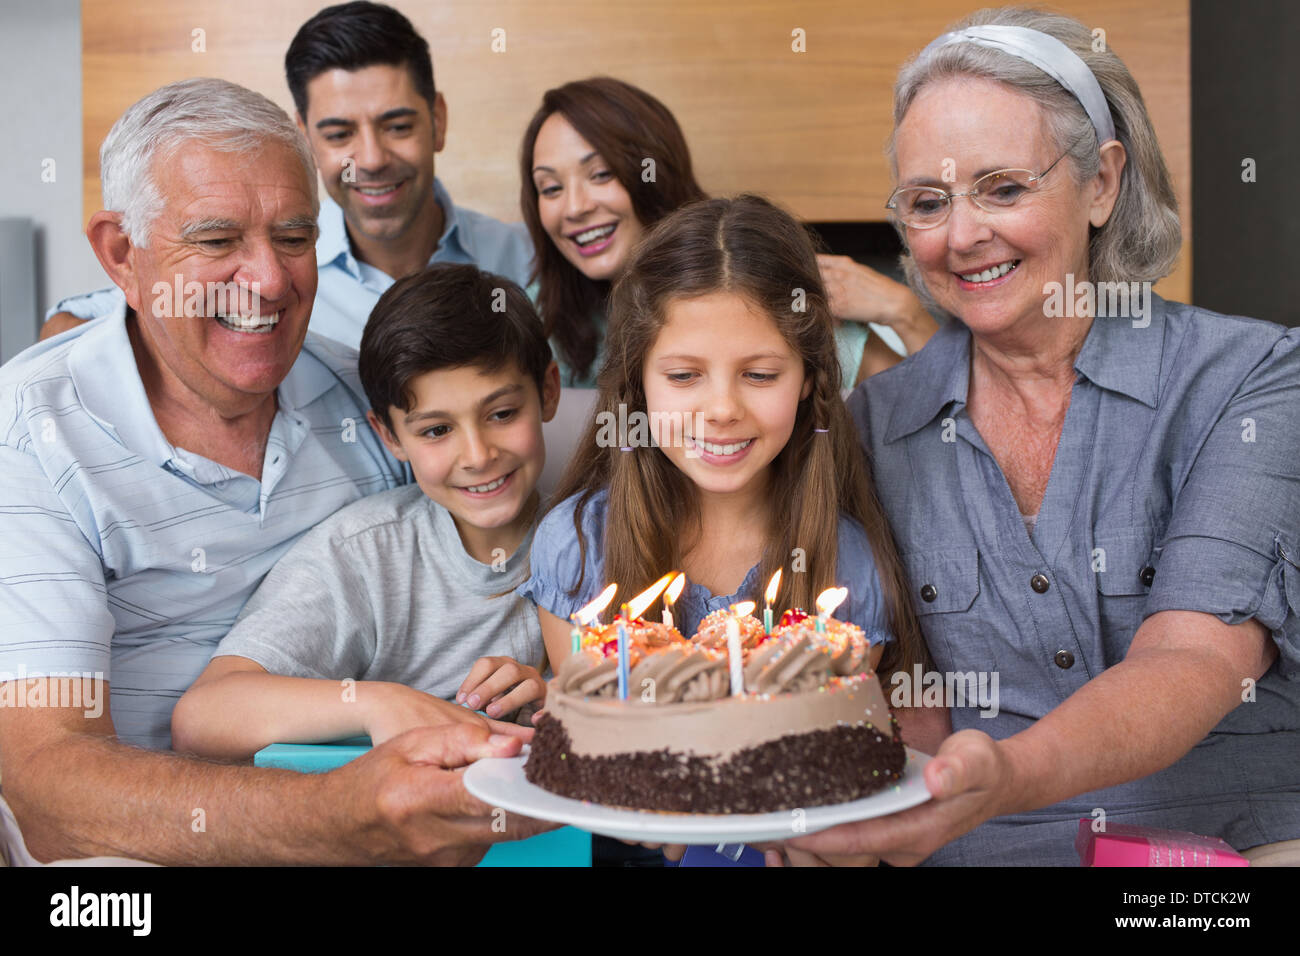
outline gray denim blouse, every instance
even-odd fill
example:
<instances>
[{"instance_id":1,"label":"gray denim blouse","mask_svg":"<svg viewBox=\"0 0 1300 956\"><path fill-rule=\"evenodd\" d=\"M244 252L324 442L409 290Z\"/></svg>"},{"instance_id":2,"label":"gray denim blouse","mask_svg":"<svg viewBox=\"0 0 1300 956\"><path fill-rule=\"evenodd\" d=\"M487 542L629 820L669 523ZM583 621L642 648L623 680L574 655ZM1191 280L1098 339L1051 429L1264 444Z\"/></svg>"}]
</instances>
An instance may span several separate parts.
<instances>
[{"instance_id":1,"label":"gray denim blouse","mask_svg":"<svg viewBox=\"0 0 1300 956\"><path fill-rule=\"evenodd\" d=\"M913 602L939 672L985 674L998 691L996 706L953 706L953 730L975 728L1000 740L1026 728L1124 655L1144 618L1161 610L1180 609L1209 613L1232 625L1254 617L1268 628L1281 653L1269 671L1204 740L1173 766L1145 778L1085 795L1033 812L991 821L938 851L930 864L1078 864L1073 842L1079 820L1103 809L1108 822L1136 823L1221 837L1237 849L1300 837L1300 330L1155 299L1148 326L1121 318L1097 318L1074 365L1078 373L1048 485L1032 535L1028 533L1003 474L966 413L972 336L959 321L942 328L917 355L863 383L848 400L909 574ZM1105 746L1125 746L1104 724L1095 731Z\"/></svg>"}]
</instances>

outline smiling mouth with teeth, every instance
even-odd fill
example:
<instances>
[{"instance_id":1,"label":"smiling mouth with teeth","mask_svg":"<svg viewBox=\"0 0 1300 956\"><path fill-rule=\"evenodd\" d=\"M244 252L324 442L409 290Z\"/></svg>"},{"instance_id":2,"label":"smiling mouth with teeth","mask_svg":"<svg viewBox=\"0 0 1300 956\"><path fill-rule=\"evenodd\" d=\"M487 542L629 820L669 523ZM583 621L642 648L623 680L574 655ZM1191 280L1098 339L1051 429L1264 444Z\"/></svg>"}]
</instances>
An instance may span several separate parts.
<instances>
[{"instance_id":1,"label":"smiling mouth with teeth","mask_svg":"<svg viewBox=\"0 0 1300 956\"><path fill-rule=\"evenodd\" d=\"M513 472L487 483L479 485L462 487L465 491L476 494L488 493L497 489L509 478Z\"/></svg>"},{"instance_id":2,"label":"smiling mouth with teeth","mask_svg":"<svg viewBox=\"0 0 1300 956\"><path fill-rule=\"evenodd\" d=\"M965 282L974 283L988 282L1008 274L1018 266L1020 260L1011 260L976 273L958 274Z\"/></svg>"},{"instance_id":3,"label":"smiling mouth with teeth","mask_svg":"<svg viewBox=\"0 0 1300 956\"><path fill-rule=\"evenodd\" d=\"M604 239L611 235L616 230L616 224L595 227L582 232L572 237L575 242L580 246L586 246Z\"/></svg>"},{"instance_id":4,"label":"smiling mouth with teeth","mask_svg":"<svg viewBox=\"0 0 1300 956\"><path fill-rule=\"evenodd\" d=\"M381 196L389 194L396 190L400 184L390 184L392 185L373 187L375 186L353 186L356 190L364 195L371 196Z\"/></svg>"},{"instance_id":5,"label":"smiling mouth with teeth","mask_svg":"<svg viewBox=\"0 0 1300 956\"><path fill-rule=\"evenodd\" d=\"M692 437L691 441L693 445L702 451L714 456L725 456L734 454L746 448L754 442L753 438L740 442L724 444L715 443Z\"/></svg>"},{"instance_id":6,"label":"smiling mouth with teeth","mask_svg":"<svg viewBox=\"0 0 1300 956\"><path fill-rule=\"evenodd\" d=\"M265 334L270 332L275 328L282 317L283 309L269 315L241 316L229 316L219 315L215 316L216 321L224 328L232 331L244 333Z\"/></svg>"}]
</instances>

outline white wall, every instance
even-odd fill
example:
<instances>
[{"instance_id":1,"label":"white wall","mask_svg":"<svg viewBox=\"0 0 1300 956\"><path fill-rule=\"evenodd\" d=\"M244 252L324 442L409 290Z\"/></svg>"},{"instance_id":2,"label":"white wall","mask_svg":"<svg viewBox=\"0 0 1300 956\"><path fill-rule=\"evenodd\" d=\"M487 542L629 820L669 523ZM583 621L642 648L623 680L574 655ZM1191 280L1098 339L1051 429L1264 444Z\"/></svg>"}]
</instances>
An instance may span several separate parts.
<instances>
[{"instance_id":1,"label":"white wall","mask_svg":"<svg viewBox=\"0 0 1300 956\"><path fill-rule=\"evenodd\" d=\"M4 148L0 150L0 217L23 216L35 220L37 255L36 307L42 312L63 296L109 285L82 232L81 187L81 13L79 0L4 0L0 5L0 88L3 92ZM45 160L54 159L54 182L41 181Z\"/></svg>"}]
</instances>

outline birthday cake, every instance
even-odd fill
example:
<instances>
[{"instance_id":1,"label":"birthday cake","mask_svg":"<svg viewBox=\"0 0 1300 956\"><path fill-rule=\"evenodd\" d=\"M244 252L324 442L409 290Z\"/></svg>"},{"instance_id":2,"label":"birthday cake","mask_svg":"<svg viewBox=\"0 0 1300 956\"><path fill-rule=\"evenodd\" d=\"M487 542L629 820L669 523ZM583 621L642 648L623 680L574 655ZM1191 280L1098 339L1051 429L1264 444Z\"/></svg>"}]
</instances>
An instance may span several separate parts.
<instances>
[{"instance_id":1,"label":"birthday cake","mask_svg":"<svg viewBox=\"0 0 1300 956\"><path fill-rule=\"evenodd\" d=\"M906 760L904 747L876 676L865 663L867 644L859 627L831 619L818 631L814 618L788 611L770 635L753 616L738 617L743 691L734 694L725 612L712 613L689 642L672 629L634 619L627 626L628 665L625 700L619 696L619 654L612 624L586 630L579 651L564 662L549 687L545 711L539 720L524 774L530 782L561 795L610 806L690 813L758 813L841 803L861 798L899 780Z\"/></svg>"}]
</instances>

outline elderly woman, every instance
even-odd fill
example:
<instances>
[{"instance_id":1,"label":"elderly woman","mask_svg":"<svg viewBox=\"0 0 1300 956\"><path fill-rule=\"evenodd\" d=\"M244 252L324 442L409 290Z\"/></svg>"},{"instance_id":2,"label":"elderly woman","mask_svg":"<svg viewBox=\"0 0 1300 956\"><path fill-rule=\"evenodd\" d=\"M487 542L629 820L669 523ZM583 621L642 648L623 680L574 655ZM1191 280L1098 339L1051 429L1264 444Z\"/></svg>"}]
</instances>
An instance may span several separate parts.
<instances>
[{"instance_id":1,"label":"elderly woman","mask_svg":"<svg viewBox=\"0 0 1300 956\"><path fill-rule=\"evenodd\" d=\"M785 860L880 858L893 863L1076 864L1073 842L1080 818L1155 826L1221 837L1239 851L1300 836L1300 331L1163 301L1143 289L1168 272L1179 249L1179 222L1169 177L1137 86L1113 52L1094 50L1090 30L1065 17L1014 9L979 12L934 42L903 68L897 84L891 150L898 186L888 204L904 237L911 285L956 317L918 355L861 385L849 400L910 574L914 603L938 671L990 675L993 706L900 710L905 738L936 755L924 772L933 800L900 815L848 825L787 844ZM920 705L914 674L889 689Z\"/></svg>"}]
</instances>

